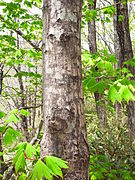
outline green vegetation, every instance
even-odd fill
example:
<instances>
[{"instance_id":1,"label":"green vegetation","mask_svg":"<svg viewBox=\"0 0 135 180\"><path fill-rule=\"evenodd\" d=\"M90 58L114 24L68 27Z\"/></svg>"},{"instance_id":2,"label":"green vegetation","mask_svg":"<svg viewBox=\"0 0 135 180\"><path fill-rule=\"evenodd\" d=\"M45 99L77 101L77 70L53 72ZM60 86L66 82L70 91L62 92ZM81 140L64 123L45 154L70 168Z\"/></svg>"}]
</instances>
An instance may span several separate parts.
<instances>
[{"instance_id":1,"label":"green vegetation","mask_svg":"<svg viewBox=\"0 0 135 180\"><path fill-rule=\"evenodd\" d=\"M89 0L84 0L82 10L82 68L83 88L88 141L90 152L89 174L91 180L109 179L116 180L122 179L127 180L135 180L135 68L134 47L135 43L134 34L134 20L135 14L133 5L133 1L128 2L131 9L129 9L129 37L131 34L132 46L128 53L126 51L126 37L124 29L117 39L114 37L118 28L115 29L114 15L118 14L117 3L122 7L126 5L127 1L115 3L112 1L97 1L96 7L94 7L95 1ZM4 179L33 180L40 180L43 178L50 180L54 177L63 178L63 169L70 171L70 163L55 155L47 155L41 157L41 147L40 143L43 136L43 126L44 122L43 113L43 93L42 88L43 84L42 61L42 5L42 0L13 0L11 1L1 0L0 5L0 180ZM89 34L87 33L88 23L96 22L95 30L97 39L96 41L97 51L93 52L90 51L88 39ZM117 26L125 27L125 23L126 15L121 12L117 17ZM119 45L121 41L117 41L122 37L125 38L124 45ZM129 59L131 48L133 51L133 57ZM126 54L124 57L119 58L122 52ZM125 52L120 50L124 46Z\"/></svg>"}]
</instances>

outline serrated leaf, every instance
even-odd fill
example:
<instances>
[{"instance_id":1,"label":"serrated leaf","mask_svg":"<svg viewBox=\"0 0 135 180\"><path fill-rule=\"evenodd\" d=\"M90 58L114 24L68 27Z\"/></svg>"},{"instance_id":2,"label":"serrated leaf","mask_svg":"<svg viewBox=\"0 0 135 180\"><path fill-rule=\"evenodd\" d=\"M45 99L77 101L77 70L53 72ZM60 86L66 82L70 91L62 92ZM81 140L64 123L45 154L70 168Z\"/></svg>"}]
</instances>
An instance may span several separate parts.
<instances>
[{"instance_id":1,"label":"serrated leaf","mask_svg":"<svg viewBox=\"0 0 135 180\"><path fill-rule=\"evenodd\" d=\"M18 109L14 109L9 113L12 114L16 114L16 116L19 112Z\"/></svg>"},{"instance_id":2,"label":"serrated leaf","mask_svg":"<svg viewBox=\"0 0 135 180\"><path fill-rule=\"evenodd\" d=\"M135 100L135 97L129 89L128 86L124 86L122 85L119 91L119 93L122 99L125 99L128 103L130 99L132 101Z\"/></svg>"},{"instance_id":3,"label":"serrated leaf","mask_svg":"<svg viewBox=\"0 0 135 180\"><path fill-rule=\"evenodd\" d=\"M52 180L53 178L54 173L40 160L39 159L37 163L36 163L32 172L31 180L41 180L43 177L47 179L48 180Z\"/></svg>"},{"instance_id":4,"label":"serrated leaf","mask_svg":"<svg viewBox=\"0 0 135 180\"><path fill-rule=\"evenodd\" d=\"M30 113L30 112L24 109L23 108L20 112L20 114L26 117L31 114Z\"/></svg>"},{"instance_id":5,"label":"serrated leaf","mask_svg":"<svg viewBox=\"0 0 135 180\"><path fill-rule=\"evenodd\" d=\"M112 85L109 89L108 94L108 99L112 101L113 105L114 104L116 100L121 103L121 100L119 95L115 87L113 86Z\"/></svg>"},{"instance_id":6,"label":"serrated leaf","mask_svg":"<svg viewBox=\"0 0 135 180\"><path fill-rule=\"evenodd\" d=\"M5 146L10 145L14 144L13 143L13 141L17 141L17 137L21 137L21 136L20 132L17 131L10 127L6 130L3 140L3 141L5 145Z\"/></svg>"},{"instance_id":7,"label":"serrated leaf","mask_svg":"<svg viewBox=\"0 0 135 180\"><path fill-rule=\"evenodd\" d=\"M20 148L17 152L15 157L13 159L13 166L18 160L18 159L22 152L24 153L24 149L22 148Z\"/></svg>"},{"instance_id":8,"label":"serrated leaf","mask_svg":"<svg viewBox=\"0 0 135 180\"><path fill-rule=\"evenodd\" d=\"M25 170L25 166L26 160L25 159L24 152L21 152L20 156L18 158L17 162L15 164L15 168L16 174L17 172L22 170L23 172Z\"/></svg>"},{"instance_id":9,"label":"serrated leaf","mask_svg":"<svg viewBox=\"0 0 135 180\"><path fill-rule=\"evenodd\" d=\"M45 158L46 164L49 168L50 169L52 170L54 174L60 176L62 178L63 177L62 174L62 170L63 168L66 169L68 168L67 163L69 163L59 158L52 156L46 156Z\"/></svg>"},{"instance_id":10,"label":"serrated leaf","mask_svg":"<svg viewBox=\"0 0 135 180\"><path fill-rule=\"evenodd\" d=\"M26 147L26 142L21 142L23 143L19 143L13 150L15 151L21 149L25 149Z\"/></svg>"},{"instance_id":11,"label":"serrated leaf","mask_svg":"<svg viewBox=\"0 0 135 180\"><path fill-rule=\"evenodd\" d=\"M27 144L25 152L28 158L32 158L32 156L36 154L36 150L31 144Z\"/></svg>"},{"instance_id":12,"label":"serrated leaf","mask_svg":"<svg viewBox=\"0 0 135 180\"><path fill-rule=\"evenodd\" d=\"M13 143L13 139L10 137L10 133L8 132L6 132L4 138L3 137L3 141L5 145L5 146L10 145L10 147Z\"/></svg>"},{"instance_id":13,"label":"serrated leaf","mask_svg":"<svg viewBox=\"0 0 135 180\"><path fill-rule=\"evenodd\" d=\"M16 123L20 121L20 120L15 114L11 114L7 120L4 122L9 123L13 122Z\"/></svg>"}]
</instances>

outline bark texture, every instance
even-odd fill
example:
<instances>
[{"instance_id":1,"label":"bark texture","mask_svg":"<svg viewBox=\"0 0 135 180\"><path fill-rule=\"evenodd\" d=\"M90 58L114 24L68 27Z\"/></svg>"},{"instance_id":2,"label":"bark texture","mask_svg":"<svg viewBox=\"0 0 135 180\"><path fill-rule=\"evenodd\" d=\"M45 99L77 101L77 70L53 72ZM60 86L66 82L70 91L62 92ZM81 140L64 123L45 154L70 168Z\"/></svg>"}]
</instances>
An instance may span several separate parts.
<instances>
[{"instance_id":1,"label":"bark texture","mask_svg":"<svg viewBox=\"0 0 135 180\"><path fill-rule=\"evenodd\" d=\"M101 125L106 124L107 117L106 119L105 101L102 99L104 99L104 95L102 94L100 94L97 92L94 93L95 99L96 104L97 116L99 120L99 125L103 126ZM88 22L88 34L89 50L92 55L93 54L97 52L96 34L96 24L94 18L92 21ZM93 10L97 9L96 8L96 2L98 1L94 0L93 0L93 4L90 4L89 7L90 11ZM99 104L103 103L102 104L102 105Z\"/></svg>"},{"instance_id":2,"label":"bark texture","mask_svg":"<svg viewBox=\"0 0 135 180\"><path fill-rule=\"evenodd\" d=\"M133 53L131 40L129 28L129 24L128 9L127 1L123 2L123 0L114 0L114 2L116 9L116 14L114 16L114 26L115 32L114 30L115 36L114 35L115 41L114 40L115 45L115 50L116 56L118 60L119 67L121 68L125 65L123 64L126 60L134 58L133 57Z\"/></svg>"},{"instance_id":3,"label":"bark texture","mask_svg":"<svg viewBox=\"0 0 135 180\"><path fill-rule=\"evenodd\" d=\"M62 158L68 161L70 168L64 172L64 180L88 180L89 178L88 172L89 168L89 149L87 141L86 129L86 125L84 117L84 110L82 85L81 66L81 16L82 0L44 0L43 5L43 79L43 108L44 120L45 124L44 135L41 144L41 156L43 157L49 154L57 156Z\"/></svg>"},{"instance_id":4,"label":"bark texture","mask_svg":"<svg viewBox=\"0 0 135 180\"><path fill-rule=\"evenodd\" d=\"M129 28L129 20L128 9L127 0L123 2L123 0L114 0L115 7L116 9L116 13L114 16L114 27L115 49L115 53L118 60L118 66L121 68L125 67L124 62L133 58L133 53L131 40ZM135 102L131 102L131 100L127 106L128 121L128 125L131 131L131 133L134 137L135 135ZM134 67L128 67L130 71L131 71L134 75L135 71ZM119 17L122 17L122 20L120 20L121 18Z\"/></svg>"}]
</instances>

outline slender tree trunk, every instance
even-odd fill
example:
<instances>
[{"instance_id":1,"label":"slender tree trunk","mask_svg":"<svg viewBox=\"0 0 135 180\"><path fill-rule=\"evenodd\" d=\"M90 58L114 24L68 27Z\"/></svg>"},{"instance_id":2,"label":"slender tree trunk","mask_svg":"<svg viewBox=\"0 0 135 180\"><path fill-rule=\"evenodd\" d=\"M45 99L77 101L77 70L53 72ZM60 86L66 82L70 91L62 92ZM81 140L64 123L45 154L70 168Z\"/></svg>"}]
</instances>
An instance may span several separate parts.
<instances>
[{"instance_id":1,"label":"slender tree trunk","mask_svg":"<svg viewBox=\"0 0 135 180\"><path fill-rule=\"evenodd\" d=\"M124 63L126 61L133 58L133 53L131 40L129 28L129 20L128 9L127 0L123 3L123 1L121 0L114 0L115 7L116 9L116 13L114 16L114 31L115 37L114 35L115 41L115 50L116 56L118 60L118 65L121 69L122 68L125 66ZM131 131L131 134L135 136L135 102L131 102L131 100L127 106L128 121L128 125ZM130 70L134 75L135 71L134 67L129 67L128 65L129 70ZM122 20L120 20L120 17L122 17Z\"/></svg>"},{"instance_id":2,"label":"slender tree trunk","mask_svg":"<svg viewBox=\"0 0 135 180\"><path fill-rule=\"evenodd\" d=\"M34 96L34 102L33 103L35 107L36 107L37 103L37 87L38 89L37 84L37 79L36 81L35 89ZM33 121L32 125L33 131L35 128L36 114L36 108L34 108L33 109ZM35 73L37 73L37 66L36 69Z\"/></svg>"},{"instance_id":3,"label":"slender tree trunk","mask_svg":"<svg viewBox=\"0 0 135 180\"><path fill-rule=\"evenodd\" d=\"M2 89L3 77L3 73L4 65L2 64L0 64L0 96L2 93Z\"/></svg>"},{"instance_id":4,"label":"slender tree trunk","mask_svg":"<svg viewBox=\"0 0 135 180\"><path fill-rule=\"evenodd\" d=\"M3 176L4 170L3 172L4 160L3 154L1 157L0 155L0 162L1 160L0 165L0 171ZM3 152L2 141L2 136L0 134L0 152ZM0 177L0 180L2 180L2 177Z\"/></svg>"},{"instance_id":5,"label":"slender tree trunk","mask_svg":"<svg viewBox=\"0 0 135 180\"><path fill-rule=\"evenodd\" d=\"M95 53L97 52L97 48L96 37L96 26L95 19L93 19L93 20L88 22L88 37L89 47L90 53L94 54ZM91 11L96 9L96 6L97 0L93 0L93 4L94 5L90 4L89 5L90 12Z\"/></svg>"},{"instance_id":6,"label":"slender tree trunk","mask_svg":"<svg viewBox=\"0 0 135 180\"><path fill-rule=\"evenodd\" d=\"M41 156L43 157L48 154L52 154L56 156L60 157L68 161L70 168L64 172L63 180L89 180L89 174L88 172L89 168L89 149L87 141L86 129L86 125L84 117L84 110L82 86L82 82L81 55L81 16L82 0L44 0L43 3L43 71L43 106L44 120L45 124L44 135L41 144Z\"/></svg>"},{"instance_id":7,"label":"slender tree trunk","mask_svg":"<svg viewBox=\"0 0 135 180\"><path fill-rule=\"evenodd\" d=\"M21 107L23 108L28 105L26 105L24 94L25 96L24 89L24 85L22 77L19 77L18 75L18 81L21 94ZM28 129L28 124L27 117L26 117L23 115L21 115L22 122L22 126L25 133L26 140L29 142L30 140L30 135ZM17 69L15 69L17 73L21 71L21 67L22 66L18 65ZM19 49L20 48L19 45L19 37L17 33L17 48Z\"/></svg>"},{"instance_id":8,"label":"slender tree trunk","mask_svg":"<svg viewBox=\"0 0 135 180\"><path fill-rule=\"evenodd\" d=\"M105 106L104 95L102 94L100 94L97 92L94 93L95 98L97 113L97 114L99 121L99 125L102 126L104 124L106 124L106 119L107 121L106 114ZM88 22L88 34L89 50L92 55L93 54L97 52L96 34L96 24L94 18L92 21ZM93 0L93 5L89 5L90 12L92 10L94 10L96 9L96 0ZM102 105L99 104L103 103L102 104Z\"/></svg>"}]
</instances>

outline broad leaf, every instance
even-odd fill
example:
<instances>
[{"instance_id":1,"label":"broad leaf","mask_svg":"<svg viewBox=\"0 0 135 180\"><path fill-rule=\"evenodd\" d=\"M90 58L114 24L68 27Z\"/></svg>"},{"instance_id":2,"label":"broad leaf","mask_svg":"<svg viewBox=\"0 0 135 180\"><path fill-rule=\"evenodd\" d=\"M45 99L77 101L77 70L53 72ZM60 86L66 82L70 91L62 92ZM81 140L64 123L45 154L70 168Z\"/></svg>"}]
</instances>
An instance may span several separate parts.
<instances>
[{"instance_id":1,"label":"broad leaf","mask_svg":"<svg viewBox=\"0 0 135 180\"><path fill-rule=\"evenodd\" d=\"M36 154L36 150L31 144L27 144L25 152L28 158L32 158L32 156Z\"/></svg>"},{"instance_id":2,"label":"broad leaf","mask_svg":"<svg viewBox=\"0 0 135 180\"><path fill-rule=\"evenodd\" d=\"M18 158L17 162L15 164L15 169L16 173L19 171L24 171L25 169L25 164L26 162L24 152L21 152L20 156Z\"/></svg>"},{"instance_id":3,"label":"broad leaf","mask_svg":"<svg viewBox=\"0 0 135 180\"><path fill-rule=\"evenodd\" d=\"M67 162L59 158L52 156L46 156L45 158L46 164L49 168L50 169L52 170L54 174L60 176L62 178L63 177L62 174L62 169L61 171L62 168L67 169L68 168L67 163Z\"/></svg>"},{"instance_id":4,"label":"broad leaf","mask_svg":"<svg viewBox=\"0 0 135 180\"><path fill-rule=\"evenodd\" d=\"M0 111L0 119L1 119L6 116L6 115L7 114L2 111Z\"/></svg>"},{"instance_id":5,"label":"broad leaf","mask_svg":"<svg viewBox=\"0 0 135 180\"><path fill-rule=\"evenodd\" d=\"M44 177L45 178L48 180L52 180L53 178L54 173L51 171L53 170L51 170L40 160L39 159L37 163L36 163L32 172L32 175L30 179L33 180L40 180Z\"/></svg>"}]
</instances>

